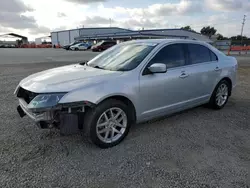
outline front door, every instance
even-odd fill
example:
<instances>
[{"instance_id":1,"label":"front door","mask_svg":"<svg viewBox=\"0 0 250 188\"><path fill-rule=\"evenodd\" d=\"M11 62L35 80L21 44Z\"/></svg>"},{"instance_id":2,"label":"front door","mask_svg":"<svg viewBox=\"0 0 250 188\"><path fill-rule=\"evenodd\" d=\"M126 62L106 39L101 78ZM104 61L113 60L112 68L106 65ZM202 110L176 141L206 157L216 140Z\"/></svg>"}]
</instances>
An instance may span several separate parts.
<instances>
[{"instance_id":1,"label":"front door","mask_svg":"<svg viewBox=\"0 0 250 188\"><path fill-rule=\"evenodd\" d=\"M185 103L189 98L191 92L188 87L189 77L185 69L186 62L186 56L184 52L184 44L170 44L170 45L163 47L150 61L140 77L140 94L139 98L140 102L139 109L139 118L143 120L149 119L156 116L171 113L180 110L184 107ZM167 68L167 73L162 73L150 74L146 68L155 63L162 63L166 64Z\"/></svg>"}]
</instances>

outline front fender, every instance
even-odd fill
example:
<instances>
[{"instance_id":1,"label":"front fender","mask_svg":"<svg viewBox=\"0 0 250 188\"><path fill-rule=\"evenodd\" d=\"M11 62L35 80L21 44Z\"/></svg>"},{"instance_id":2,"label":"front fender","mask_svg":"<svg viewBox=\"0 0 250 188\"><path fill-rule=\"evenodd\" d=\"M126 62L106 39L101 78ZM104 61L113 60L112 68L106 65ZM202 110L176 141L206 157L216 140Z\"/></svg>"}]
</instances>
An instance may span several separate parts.
<instances>
[{"instance_id":1,"label":"front fender","mask_svg":"<svg viewBox=\"0 0 250 188\"><path fill-rule=\"evenodd\" d=\"M137 93L139 92L138 83L125 83L121 83L113 81L114 82L106 82L98 83L91 85L90 86L75 90L68 93L59 101L59 104L70 103L77 102L86 101L90 102L94 104L98 104L99 103L107 98L114 96L123 96L129 99L132 103L136 102Z\"/></svg>"}]
</instances>

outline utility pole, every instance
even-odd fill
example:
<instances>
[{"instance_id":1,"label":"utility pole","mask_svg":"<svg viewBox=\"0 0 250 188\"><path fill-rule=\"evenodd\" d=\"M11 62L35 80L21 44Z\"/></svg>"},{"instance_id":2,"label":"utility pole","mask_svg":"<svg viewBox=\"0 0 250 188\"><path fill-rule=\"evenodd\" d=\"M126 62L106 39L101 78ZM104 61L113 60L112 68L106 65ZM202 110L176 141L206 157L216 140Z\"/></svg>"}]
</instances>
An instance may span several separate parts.
<instances>
[{"instance_id":1,"label":"utility pole","mask_svg":"<svg viewBox=\"0 0 250 188\"><path fill-rule=\"evenodd\" d=\"M110 17L109 19L110 23L110 28L111 26L111 21L112 21Z\"/></svg>"},{"instance_id":2,"label":"utility pole","mask_svg":"<svg viewBox=\"0 0 250 188\"><path fill-rule=\"evenodd\" d=\"M145 22L145 12L143 7L143 11L142 9L143 13L142 18L142 27L143 25L142 30L144 30L145 24L144 20Z\"/></svg>"},{"instance_id":3,"label":"utility pole","mask_svg":"<svg viewBox=\"0 0 250 188\"><path fill-rule=\"evenodd\" d=\"M244 15L242 24L241 33L241 46L243 43L243 37L242 39L243 35L243 31L246 19L246 15Z\"/></svg>"}]
</instances>

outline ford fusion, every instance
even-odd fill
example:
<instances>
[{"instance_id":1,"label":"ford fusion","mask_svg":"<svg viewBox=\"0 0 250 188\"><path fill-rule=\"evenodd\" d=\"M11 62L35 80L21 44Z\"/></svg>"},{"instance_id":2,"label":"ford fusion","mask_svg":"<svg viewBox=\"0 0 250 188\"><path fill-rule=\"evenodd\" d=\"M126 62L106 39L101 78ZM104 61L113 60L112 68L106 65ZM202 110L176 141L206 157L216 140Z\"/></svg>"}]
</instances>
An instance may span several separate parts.
<instances>
[{"instance_id":1,"label":"ford fusion","mask_svg":"<svg viewBox=\"0 0 250 188\"><path fill-rule=\"evenodd\" d=\"M237 63L236 59L225 55L212 46L204 42L187 40L139 40L126 42L116 45L92 59L88 62L51 69L28 76L19 83L15 91L19 104L17 111L21 117L28 116L41 128L58 128L63 135L75 133L81 129L88 140L102 148L115 146L125 138L129 131L131 125L174 113L197 106L205 104L214 109L222 109L226 104L236 84Z\"/></svg>"}]
</instances>

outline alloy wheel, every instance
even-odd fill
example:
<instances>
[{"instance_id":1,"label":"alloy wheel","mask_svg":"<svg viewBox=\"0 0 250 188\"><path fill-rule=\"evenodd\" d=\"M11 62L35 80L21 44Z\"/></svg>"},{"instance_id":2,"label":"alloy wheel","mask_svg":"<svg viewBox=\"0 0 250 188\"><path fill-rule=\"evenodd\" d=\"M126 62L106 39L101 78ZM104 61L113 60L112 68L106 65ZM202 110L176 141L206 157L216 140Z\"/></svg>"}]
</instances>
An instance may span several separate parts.
<instances>
[{"instance_id":1,"label":"alloy wheel","mask_svg":"<svg viewBox=\"0 0 250 188\"><path fill-rule=\"evenodd\" d=\"M226 102L228 98L229 93L228 92L228 87L227 85L223 83L224 84L221 84L217 90L216 95L216 104L219 106L223 106Z\"/></svg>"},{"instance_id":2,"label":"alloy wheel","mask_svg":"<svg viewBox=\"0 0 250 188\"><path fill-rule=\"evenodd\" d=\"M126 113L120 108L116 107L114 107L107 110L103 113L102 113L97 122L96 128L96 132L98 137L102 142L107 143L112 143L118 140L122 137L126 130L128 121Z\"/></svg>"}]
</instances>

